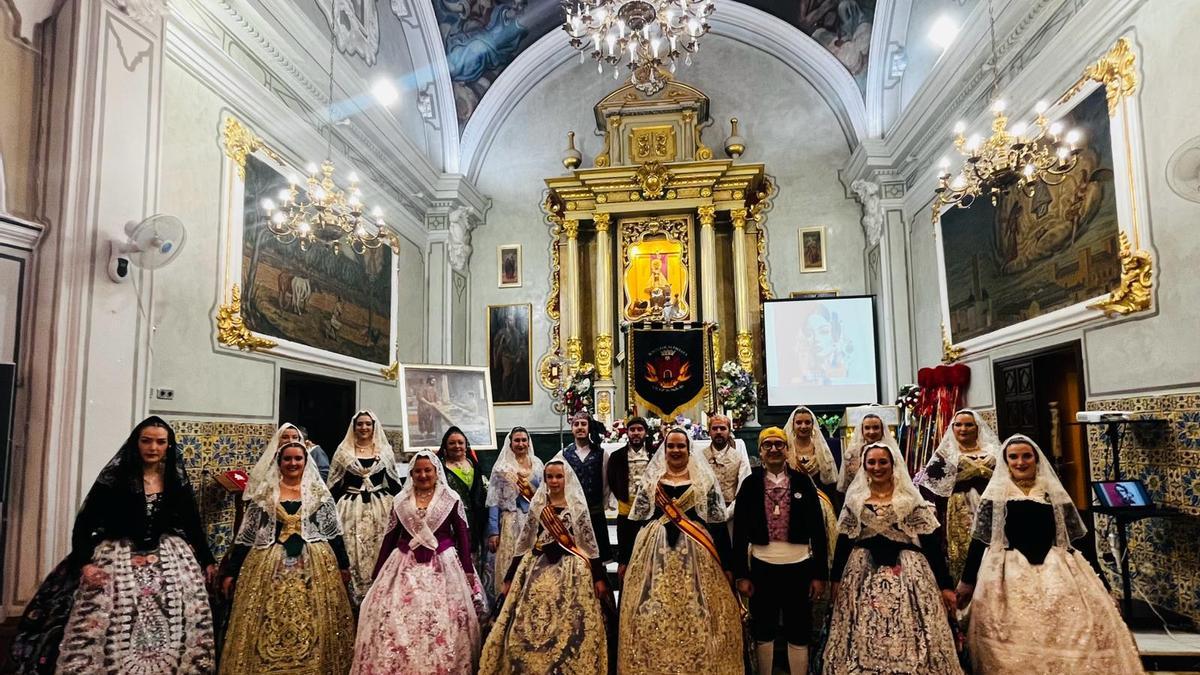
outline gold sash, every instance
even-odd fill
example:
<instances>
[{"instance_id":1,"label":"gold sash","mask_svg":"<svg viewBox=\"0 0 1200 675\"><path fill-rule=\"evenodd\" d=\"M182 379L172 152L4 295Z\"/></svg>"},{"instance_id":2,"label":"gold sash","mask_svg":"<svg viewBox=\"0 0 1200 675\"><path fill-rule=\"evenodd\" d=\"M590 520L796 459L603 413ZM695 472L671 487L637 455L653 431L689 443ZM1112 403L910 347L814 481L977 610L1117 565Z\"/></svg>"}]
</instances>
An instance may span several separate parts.
<instances>
[{"instance_id":1,"label":"gold sash","mask_svg":"<svg viewBox=\"0 0 1200 675\"><path fill-rule=\"evenodd\" d=\"M554 512L553 508L548 505L541 510L540 517L541 522L547 530L564 549L578 557L586 563L590 564L590 559L576 544L573 538L564 525Z\"/></svg>"},{"instance_id":2,"label":"gold sash","mask_svg":"<svg viewBox=\"0 0 1200 675\"><path fill-rule=\"evenodd\" d=\"M688 518L676 502L668 496L661 483L656 486L655 498L656 505L663 510L665 517L673 523L683 532L699 544L721 565L721 561L713 539L707 530Z\"/></svg>"}]
</instances>

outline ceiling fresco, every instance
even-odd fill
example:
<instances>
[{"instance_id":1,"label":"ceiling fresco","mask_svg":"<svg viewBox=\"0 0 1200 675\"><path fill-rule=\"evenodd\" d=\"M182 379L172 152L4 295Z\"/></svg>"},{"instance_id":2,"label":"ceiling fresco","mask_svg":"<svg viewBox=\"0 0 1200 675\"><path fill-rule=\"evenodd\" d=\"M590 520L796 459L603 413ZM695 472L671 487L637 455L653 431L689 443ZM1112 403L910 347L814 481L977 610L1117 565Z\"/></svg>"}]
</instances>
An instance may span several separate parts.
<instances>
[{"instance_id":1,"label":"ceiling fresco","mask_svg":"<svg viewBox=\"0 0 1200 675\"><path fill-rule=\"evenodd\" d=\"M563 13L559 0L428 0L432 3L447 58L460 130L464 127L485 93L503 70L526 48L561 25ZM742 0L746 4L775 16L810 36L836 57L864 89L876 0ZM359 55L370 66L387 64L379 42L387 42L388 31L380 31L378 13L388 12L388 0L309 0L323 12L326 24L335 27L341 52ZM391 0L390 11L399 17L404 3ZM312 14L312 7L305 7L306 13Z\"/></svg>"}]
</instances>

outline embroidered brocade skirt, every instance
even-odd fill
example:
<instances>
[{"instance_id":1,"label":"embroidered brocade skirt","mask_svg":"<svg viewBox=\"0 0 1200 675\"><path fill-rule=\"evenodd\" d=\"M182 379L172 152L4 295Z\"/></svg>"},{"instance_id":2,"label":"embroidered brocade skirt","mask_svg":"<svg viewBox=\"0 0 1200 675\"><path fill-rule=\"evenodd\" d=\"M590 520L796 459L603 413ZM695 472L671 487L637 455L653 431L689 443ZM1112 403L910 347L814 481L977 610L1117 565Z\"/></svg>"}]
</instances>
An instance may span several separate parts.
<instances>
[{"instance_id":1,"label":"embroidered brocade skirt","mask_svg":"<svg viewBox=\"0 0 1200 675\"><path fill-rule=\"evenodd\" d=\"M104 541L96 547L91 562L108 574L108 581L98 588L81 584L76 592L59 653L57 671L63 673L118 673L138 675L188 673L211 673L215 666L215 647L212 618L201 570L188 544L180 536L164 535L155 551L134 553L128 540Z\"/></svg>"},{"instance_id":2,"label":"embroidered brocade skirt","mask_svg":"<svg viewBox=\"0 0 1200 675\"><path fill-rule=\"evenodd\" d=\"M471 675L480 647L480 629L472 588L453 547L436 554L428 563L419 563L411 552L392 551L363 602L360 614L361 621L354 649L353 675L378 675L407 673L426 675Z\"/></svg>"},{"instance_id":3,"label":"embroidered brocade skirt","mask_svg":"<svg viewBox=\"0 0 1200 675\"><path fill-rule=\"evenodd\" d=\"M668 545L665 527L659 520L646 525L638 534L627 570L621 596L618 660L618 672L624 675L659 675L696 673L699 668L712 675L743 675L743 628L738 604L719 564L707 551L681 532L674 547Z\"/></svg>"},{"instance_id":4,"label":"embroidered brocade skirt","mask_svg":"<svg viewBox=\"0 0 1200 675\"><path fill-rule=\"evenodd\" d=\"M351 585L354 595L353 601L356 606L361 603L372 583L372 574L376 565L383 538L389 524L393 503L393 496L381 491L373 494L371 498L365 501L357 494L347 494L337 504L338 515L343 528L343 538L350 562Z\"/></svg>"},{"instance_id":5,"label":"embroidered brocade skirt","mask_svg":"<svg viewBox=\"0 0 1200 675\"><path fill-rule=\"evenodd\" d=\"M980 502L980 493L972 489L952 493L947 503L946 526L947 551L951 576L957 582L961 578L971 540L971 531Z\"/></svg>"},{"instance_id":6,"label":"embroidered brocade skirt","mask_svg":"<svg viewBox=\"0 0 1200 675\"><path fill-rule=\"evenodd\" d=\"M1140 657L1131 635L1099 578L1081 554L1056 547L1051 549L1042 565L1031 565L1019 551L989 549L984 556L970 608L968 643L975 672L991 674L1047 675L1063 673L1143 673Z\"/></svg>"},{"instance_id":7,"label":"embroidered brocade skirt","mask_svg":"<svg viewBox=\"0 0 1200 675\"><path fill-rule=\"evenodd\" d=\"M835 602L830 631L824 654L824 674L829 675L962 675L941 593L928 563L920 551L902 550L896 567L875 567L865 549L855 549L850 555Z\"/></svg>"},{"instance_id":8,"label":"embroidered brocade skirt","mask_svg":"<svg viewBox=\"0 0 1200 675\"><path fill-rule=\"evenodd\" d=\"M499 527L499 541L492 562L492 585L493 597L500 595L504 579L516 554L517 544L524 526L528 519L528 514L518 510L501 512Z\"/></svg>"},{"instance_id":9,"label":"embroidered brocade skirt","mask_svg":"<svg viewBox=\"0 0 1200 675\"><path fill-rule=\"evenodd\" d=\"M337 675L346 673L350 668L354 636L354 620L333 550L326 541L305 543L299 557L288 558L281 544L251 550L241 568L220 669L222 675Z\"/></svg>"},{"instance_id":10,"label":"embroidered brocade skirt","mask_svg":"<svg viewBox=\"0 0 1200 675\"><path fill-rule=\"evenodd\" d=\"M608 670L608 660L606 632L600 604L595 594L590 565L574 555L564 554L554 563L549 557L530 553L523 558L514 576L507 599L484 646L479 673L483 675L512 675L553 672L557 675L604 675Z\"/></svg>"}]
</instances>

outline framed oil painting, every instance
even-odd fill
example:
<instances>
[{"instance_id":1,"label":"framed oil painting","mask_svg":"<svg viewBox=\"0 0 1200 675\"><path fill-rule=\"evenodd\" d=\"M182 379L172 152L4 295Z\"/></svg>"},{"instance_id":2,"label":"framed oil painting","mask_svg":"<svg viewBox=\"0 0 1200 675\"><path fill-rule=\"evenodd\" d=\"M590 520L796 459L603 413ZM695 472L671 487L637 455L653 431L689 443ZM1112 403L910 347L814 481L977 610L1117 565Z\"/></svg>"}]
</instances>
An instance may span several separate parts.
<instances>
[{"instance_id":1,"label":"framed oil painting","mask_svg":"<svg viewBox=\"0 0 1200 675\"><path fill-rule=\"evenodd\" d=\"M682 215L620 221L623 292L624 296L623 311L624 318L631 321L654 320L668 316L673 320L688 320L693 314L694 292L691 276L691 216Z\"/></svg>"},{"instance_id":2,"label":"framed oil painting","mask_svg":"<svg viewBox=\"0 0 1200 675\"><path fill-rule=\"evenodd\" d=\"M532 403L531 338L531 304L488 305L488 361L490 382L495 405L526 405Z\"/></svg>"},{"instance_id":3,"label":"framed oil painting","mask_svg":"<svg viewBox=\"0 0 1200 675\"><path fill-rule=\"evenodd\" d=\"M978 199L968 208L949 207L941 211L936 226L943 323L950 344L970 352L1006 342L1106 317L1108 300L1124 290L1123 261L1138 257L1145 235L1138 231L1137 196L1144 189L1126 131L1135 114L1127 105L1130 97L1109 89L1120 84L1084 77L1047 113L1047 117L1082 132L1076 165L1056 183L1036 182L1030 192L1012 190L1001 195L994 204L987 198ZM1146 279L1149 275L1150 255L1145 253ZM1148 286L1144 302L1149 306Z\"/></svg>"},{"instance_id":4,"label":"framed oil painting","mask_svg":"<svg viewBox=\"0 0 1200 675\"><path fill-rule=\"evenodd\" d=\"M826 231L824 226L800 227L798 236L799 246L800 272L804 273L817 272L823 272L827 271L826 260L826 248L825 237Z\"/></svg>"},{"instance_id":5,"label":"framed oil painting","mask_svg":"<svg viewBox=\"0 0 1200 675\"><path fill-rule=\"evenodd\" d=\"M413 364L399 364L399 377L403 414L403 446L408 453L425 449L437 451L444 433L452 426L460 428L466 436L471 447L476 450L496 450L497 446L490 382L487 368L480 367Z\"/></svg>"},{"instance_id":6,"label":"framed oil painting","mask_svg":"<svg viewBox=\"0 0 1200 675\"><path fill-rule=\"evenodd\" d=\"M240 291L240 305L235 308L248 339L274 343L270 353L341 368L379 375L382 366L390 365L395 354L397 261L387 245L358 254L346 247L339 253L321 245L302 250L297 242L283 243L268 230L264 200L275 199L289 185L288 176L302 175L231 116L225 122L226 165L222 251L224 272L220 294L228 300L234 287ZM251 148L250 152L232 152L230 148Z\"/></svg>"},{"instance_id":7,"label":"framed oil painting","mask_svg":"<svg viewBox=\"0 0 1200 675\"><path fill-rule=\"evenodd\" d=\"M497 247L498 288L522 287L522 250L520 244L510 244Z\"/></svg>"}]
</instances>

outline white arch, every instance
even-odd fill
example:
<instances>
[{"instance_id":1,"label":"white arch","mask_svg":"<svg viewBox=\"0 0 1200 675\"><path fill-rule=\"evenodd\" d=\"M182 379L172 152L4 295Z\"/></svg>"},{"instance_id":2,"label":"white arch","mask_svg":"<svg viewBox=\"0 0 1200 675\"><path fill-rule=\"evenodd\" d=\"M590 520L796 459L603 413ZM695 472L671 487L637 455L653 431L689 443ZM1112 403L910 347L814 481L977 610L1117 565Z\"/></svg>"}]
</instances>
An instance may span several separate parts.
<instances>
[{"instance_id":1,"label":"white arch","mask_svg":"<svg viewBox=\"0 0 1200 675\"><path fill-rule=\"evenodd\" d=\"M438 119L443 157L443 172L450 174L459 173L461 155L457 114L455 101L444 44L437 19L431 3L423 0L416 0L408 5L416 16L416 21L428 59L436 94L435 108Z\"/></svg>"},{"instance_id":2,"label":"white arch","mask_svg":"<svg viewBox=\"0 0 1200 675\"><path fill-rule=\"evenodd\" d=\"M777 58L811 83L830 106L839 122L850 148L854 148L867 132L866 111L861 93L856 82L841 62L808 35L773 15L731 0L724 0L711 17L712 32L761 50ZM465 128L460 144L461 156L459 166L472 182L476 180L484 158L496 132L519 102L543 79L577 55L559 30L553 30L524 51L504 69L484 95Z\"/></svg>"}]
</instances>

